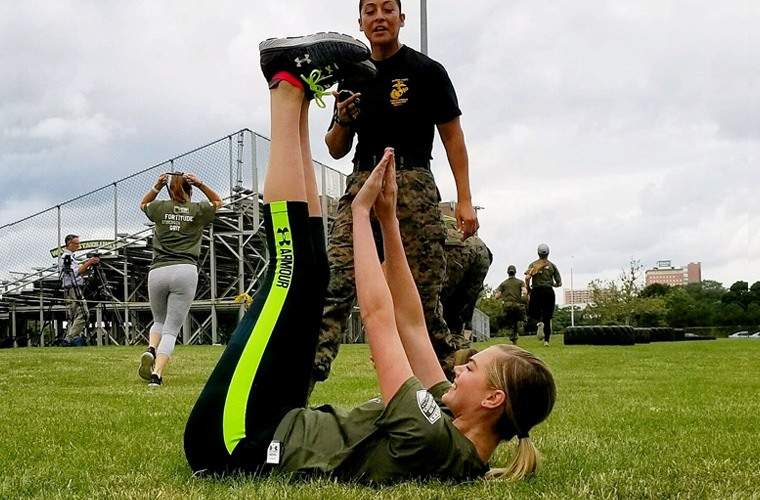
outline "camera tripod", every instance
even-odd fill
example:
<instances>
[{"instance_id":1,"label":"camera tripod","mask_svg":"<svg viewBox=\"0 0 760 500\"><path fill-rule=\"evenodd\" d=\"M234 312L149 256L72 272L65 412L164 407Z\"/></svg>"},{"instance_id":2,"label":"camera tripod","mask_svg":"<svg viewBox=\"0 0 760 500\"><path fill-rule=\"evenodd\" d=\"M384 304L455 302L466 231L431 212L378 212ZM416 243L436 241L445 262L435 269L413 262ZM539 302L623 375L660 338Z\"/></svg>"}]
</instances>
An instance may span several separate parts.
<instances>
[{"instance_id":1,"label":"camera tripod","mask_svg":"<svg viewBox=\"0 0 760 500\"><path fill-rule=\"evenodd\" d=\"M119 344L112 334L115 325L123 325L122 317L118 308L114 303L119 301L113 294L110 284L100 263L91 266L92 273L88 281L87 286L90 293L90 299L96 302L96 307L102 318L102 323L99 320L96 329L107 337L112 343ZM103 327L101 323L111 324L110 333ZM107 307L109 303L112 307Z\"/></svg>"},{"instance_id":2,"label":"camera tripod","mask_svg":"<svg viewBox=\"0 0 760 500\"><path fill-rule=\"evenodd\" d=\"M90 335L89 328L89 312L81 289L77 281L77 277L72 268L72 256L67 254L62 258L55 289L53 291L53 297L48 308L46 321L40 327L39 336L44 335L45 329L51 325L53 321L53 317L52 308L59 291L64 290L64 300L68 330L76 318L72 316L69 304L69 299L66 294L66 289L63 287L64 277L68 278L75 295L74 299L79 306L84 308L86 316L83 330L81 335L86 344L89 340ZM66 339L57 336L57 331L53 336L53 345L68 345Z\"/></svg>"}]
</instances>

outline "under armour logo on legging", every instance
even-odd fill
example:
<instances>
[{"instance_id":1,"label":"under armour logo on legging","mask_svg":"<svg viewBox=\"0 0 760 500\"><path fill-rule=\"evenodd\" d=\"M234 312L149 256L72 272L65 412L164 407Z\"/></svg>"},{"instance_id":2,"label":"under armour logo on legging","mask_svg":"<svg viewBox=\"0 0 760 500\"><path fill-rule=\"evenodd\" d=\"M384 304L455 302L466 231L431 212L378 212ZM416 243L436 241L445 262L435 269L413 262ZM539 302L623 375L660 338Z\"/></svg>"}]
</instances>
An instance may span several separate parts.
<instances>
[{"instance_id":1,"label":"under armour logo on legging","mask_svg":"<svg viewBox=\"0 0 760 500\"><path fill-rule=\"evenodd\" d=\"M287 228L280 228L276 230L280 237L280 241L277 243L281 246L290 245L292 241L288 239L288 237L287 233L289 233L289 229Z\"/></svg>"}]
</instances>

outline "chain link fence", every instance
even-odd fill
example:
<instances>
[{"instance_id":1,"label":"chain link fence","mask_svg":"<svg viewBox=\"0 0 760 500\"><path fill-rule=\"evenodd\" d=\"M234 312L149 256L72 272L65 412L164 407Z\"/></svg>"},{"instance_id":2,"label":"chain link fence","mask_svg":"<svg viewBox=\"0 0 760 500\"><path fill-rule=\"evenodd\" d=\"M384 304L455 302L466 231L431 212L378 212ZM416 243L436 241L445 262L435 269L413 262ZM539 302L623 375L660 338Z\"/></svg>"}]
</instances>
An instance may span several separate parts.
<instances>
[{"instance_id":1,"label":"chain link fence","mask_svg":"<svg viewBox=\"0 0 760 500\"><path fill-rule=\"evenodd\" d=\"M65 234L78 234L82 243L91 242L93 249L130 236L148 234L148 220L139 208L139 203L160 174L173 171L192 172L219 193L224 200L242 191L253 197L262 192L270 149L270 139L244 129L186 153L160 163L26 218L0 226L0 255L4 256L0 265L0 278L7 291L13 284L32 279L34 271L44 267L52 275L57 249L62 246ZM345 187L345 174L314 161L320 194L325 195L326 218L335 213L337 202ZM163 189L157 198L168 199L168 193ZM194 199L203 195L195 192Z\"/></svg>"}]
</instances>

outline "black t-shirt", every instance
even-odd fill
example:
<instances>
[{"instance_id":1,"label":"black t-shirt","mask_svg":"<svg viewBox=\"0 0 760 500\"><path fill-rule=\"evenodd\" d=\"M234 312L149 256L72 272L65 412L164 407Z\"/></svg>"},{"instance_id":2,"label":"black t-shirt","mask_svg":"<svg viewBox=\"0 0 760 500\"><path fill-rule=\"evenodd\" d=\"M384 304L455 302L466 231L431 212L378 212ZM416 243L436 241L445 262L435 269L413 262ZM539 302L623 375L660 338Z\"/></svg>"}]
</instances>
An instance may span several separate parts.
<instances>
[{"instance_id":1,"label":"black t-shirt","mask_svg":"<svg viewBox=\"0 0 760 500\"><path fill-rule=\"evenodd\" d=\"M435 125L448 122L461 114L454 88L443 66L430 58L406 46L402 46L398 52L388 59L374 62L378 71L376 78L369 82L357 84L347 80L339 87L360 93L360 116L356 125L358 141L353 161L363 168L369 168L374 161L378 161L386 147L394 147L397 157L401 156L411 161L427 162L431 157Z\"/></svg>"}]
</instances>

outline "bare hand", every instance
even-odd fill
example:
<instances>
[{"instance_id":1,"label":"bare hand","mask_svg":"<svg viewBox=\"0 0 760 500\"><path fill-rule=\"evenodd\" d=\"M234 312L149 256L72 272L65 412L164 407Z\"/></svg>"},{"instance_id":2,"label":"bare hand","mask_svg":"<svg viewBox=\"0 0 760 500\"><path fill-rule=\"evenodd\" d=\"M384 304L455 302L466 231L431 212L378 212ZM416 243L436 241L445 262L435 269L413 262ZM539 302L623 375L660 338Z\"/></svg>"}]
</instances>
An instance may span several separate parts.
<instances>
[{"instance_id":1,"label":"bare hand","mask_svg":"<svg viewBox=\"0 0 760 500\"><path fill-rule=\"evenodd\" d=\"M392 148L388 148L391 152L391 156L386 167L383 182L383 186L375 200L374 209L376 215L381 224L396 221L397 189L395 162L395 157Z\"/></svg>"},{"instance_id":2,"label":"bare hand","mask_svg":"<svg viewBox=\"0 0 760 500\"><path fill-rule=\"evenodd\" d=\"M158 178L154 187L158 190L159 190L168 183L168 176L165 174L161 174Z\"/></svg>"},{"instance_id":3,"label":"bare hand","mask_svg":"<svg viewBox=\"0 0 760 500\"><path fill-rule=\"evenodd\" d=\"M361 94L359 93L355 93L343 101L338 101L339 92L332 92L336 99L336 111L338 119L342 122L353 122L357 120L359 116L358 102Z\"/></svg>"},{"instance_id":4,"label":"bare hand","mask_svg":"<svg viewBox=\"0 0 760 500\"><path fill-rule=\"evenodd\" d=\"M195 186L200 186L203 184L200 180L195 174L191 173L184 173L183 177L190 185Z\"/></svg>"},{"instance_id":5,"label":"bare hand","mask_svg":"<svg viewBox=\"0 0 760 500\"><path fill-rule=\"evenodd\" d=\"M463 240L465 240L476 233L479 227L476 211L474 209L471 202L458 202L455 211L455 215L457 222L457 227L463 236Z\"/></svg>"},{"instance_id":6,"label":"bare hand","mask_svg":"<svg viewBox=\"0 0 760 500\"><path fill-rule=\"evenodd\" d=\"M355 197L352 203L352 210L357 211L363 210L368 214L383 188L383 184L387 167L394 157L393 148L386 148L384 155L365 182Z\"/></svg>"}]
</instances>

